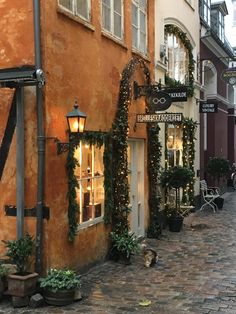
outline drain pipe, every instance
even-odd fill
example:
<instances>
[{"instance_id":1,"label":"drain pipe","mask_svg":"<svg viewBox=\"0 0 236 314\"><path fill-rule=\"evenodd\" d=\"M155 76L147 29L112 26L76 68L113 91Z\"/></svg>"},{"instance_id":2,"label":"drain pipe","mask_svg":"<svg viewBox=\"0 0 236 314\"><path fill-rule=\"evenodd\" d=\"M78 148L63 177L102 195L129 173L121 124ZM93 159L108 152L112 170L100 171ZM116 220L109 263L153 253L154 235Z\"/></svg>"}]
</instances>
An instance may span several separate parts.
<instances>
[{"instance_id":1,"label":"drain pipe","mask_svg":"<svg viewBox=\"0 0 236 314\"><path fill-rule=\"evenodd\" d=\"M37 191L37 198L36 215L37 219L36 228L36 249L35 266L35 270L37 273L41 273L42 263L42 244L43 222L43 207L44 185L44 177L45 155L45 141L43 123L43 96L41 83L36 86L36 95L37 117L37 132L38 154L38 168ZM40 0L34 0L34 31L35 53L35 61L36 73L42 73L41 66L41 55L40 32Z\"/></svg>"}]
</instances>

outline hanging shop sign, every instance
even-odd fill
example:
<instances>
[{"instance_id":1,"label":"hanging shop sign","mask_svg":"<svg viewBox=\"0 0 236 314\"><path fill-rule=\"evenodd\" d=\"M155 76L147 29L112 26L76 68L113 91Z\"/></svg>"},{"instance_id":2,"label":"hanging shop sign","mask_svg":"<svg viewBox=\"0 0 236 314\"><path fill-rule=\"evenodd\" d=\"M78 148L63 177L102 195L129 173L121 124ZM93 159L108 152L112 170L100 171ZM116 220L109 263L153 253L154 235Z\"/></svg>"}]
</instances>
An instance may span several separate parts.
<instances>
[{"instance_id":1,"label":"hanging shop sign","mask_svg":"<svg viewBox=\"0 0 236 314\"><path fill-rule=\"evenodd\" d=\"M148 102L149 107L153 112L158 111L164 111L168 109L171 105L171 101L172 102L170 95L162 91L152 90L151 91L146 98L147 104Z\"/></svg>"},{"instance_id":2,"label":"hanging shop sign","mask_svg":"<svg viewBox=\"0 0 236 314\"><path fill-rule=\"evenodd\" d=\"M136 122L139 123L151 123L155 122L164 123L177 123L182 122L183 117L182 113L159 113L155 114L137 114L136 118Z\"/></svg>"},{"instance_id":3,"label":"hanging shop sign","mask_svg":"<svg viewBox=\"0 0 236 314\"><path fill-rule=\"evenodd\" d=\"M222 72L221 77L225 82L231 85L235 85L236 83L236 69L235 67L233 68L229 68Z\"/></svg>"},{"instance_id":4,"label":"hanging shop sign","mask_svg":"<svg viewBox=\"0 0 236 314\"><path fill-rule=\"evenodd\" d=\"M164 89L165 93L166 93L171 97L171 101L174 102L186 102L187 100L187 87L185 86L181 86L183 87L173 88L168 88Z\"/></svg>"},{"instance_id":5,"label":"hanging shop sign","mask_svg":"<svg viewBox=\"0 0 236 314\"><path fill-rule=\"evenodd\" d=\"M218 104L216 103L212 103L200 102L199 111L201 113L217 113L218 111Z\"/></svg>"}]
</instances>

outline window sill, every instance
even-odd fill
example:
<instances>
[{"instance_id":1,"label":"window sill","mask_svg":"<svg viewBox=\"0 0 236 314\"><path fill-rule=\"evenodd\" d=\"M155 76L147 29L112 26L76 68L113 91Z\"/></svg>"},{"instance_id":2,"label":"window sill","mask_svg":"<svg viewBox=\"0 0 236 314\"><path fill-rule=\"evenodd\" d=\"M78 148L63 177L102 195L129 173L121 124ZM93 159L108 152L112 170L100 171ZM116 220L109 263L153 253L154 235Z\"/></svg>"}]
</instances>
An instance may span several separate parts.
<instances>
[{"instance_id":1,"label":"window sill","mask_svg":"<svg viewBox=\"0 0 236 314\"><path fill-rule=\"evenodd\" d=\"M127 50L127 47L121 39L119 39L111 34L103 30L102 30L101 34L103 35L101 36L107 39L112 41L117 44L123 48Z\"/></svg>"},{"instance_id":2,"label":"window sill","mask_svg":"<svg viewBox=\"0 0 236 314\"><path fill-rule=\"evenodd\" d=\"M192 10L195 11L195 10L192 4L187 0L185 0L185 1Z\"/></svg>"},{"instance_id":3,"label":"window sill","mask_svg":"<svg viewBox=\"0 0 236 314\"><path fill-rule=\"evenodd\" d=\"M80 232L78 231L83 230L93 226L102 222L103 222L103 216L95 218L92 220L90 220L82 223L77 226L77 232Z\"/></svg>"},{"instance_id":4,"label":"window sill","mask_svg":"<svg viewBox=\"0 0 236 314\"><path fill-rule=\"evenodd\" d=\"M136 56L140 57L146 61L150 63L151 61L148 55L146 55L143 53L139 51L134 48L132 48L132 54L136 55Z\"/></svg>"},{"instance_id":5,"label":"window sill","mask_svg":"<svg viewBox=\"0 0 236 314\"><path fill-rule=\"evenodd\" d=\"M57 7L57 11L58 13L63 15L82 25L83 26L92 31L95 31L95 27L88 21L85 20L78 16L73 14L72 12L66 11L66 9L64 9L58 5Z\"/></svg>"}]
</instances>

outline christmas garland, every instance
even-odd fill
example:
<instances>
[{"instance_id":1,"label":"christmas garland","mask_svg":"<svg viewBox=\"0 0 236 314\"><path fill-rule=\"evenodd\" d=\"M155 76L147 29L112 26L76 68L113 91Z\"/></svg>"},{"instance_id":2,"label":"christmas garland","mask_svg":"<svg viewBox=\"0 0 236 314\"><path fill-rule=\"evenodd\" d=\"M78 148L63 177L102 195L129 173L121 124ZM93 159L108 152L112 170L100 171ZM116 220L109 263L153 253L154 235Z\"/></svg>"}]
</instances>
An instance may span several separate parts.
<instances>
[{"instance_id":1,"label":"christmas garland","mask_svg":"<svg viewBox=\"0 0 236 314\"><path fill-rule=\"evenodd\" d=\"M149 193L149 209L150 213L149 220L150 222L147 234L148 238L158 238L162 231L160 210L160 196L158 196L158 187L160 175L161 161L161 151L162 147L159 138L159 134L160 128L158 124L154 124L148 123L147 125L148 141L148 171Z\"/></svg>"},{"instance_id":2,"label":"christmas garland","mask_svg":"<svg viewBox=\"0 0 236 314\"><path fill-rule=\"evenodd\" d=\"M191 118L184 118L183 123L183 166L186 167L191 168L189 169L193 171L194 174L195 149L195 139L196 141L195 134L198 123ZM194 205L194 177L193 177L189 185L184 189L183 193L183 197L182 201L185 203L189 203L190 205Z\"/></svg>"},{"instance_id":3,"label":"christmas garland","mask_svg":"<svg viewBox=\"0 0 236 314\"><path fill-rule=\"evenodd\" d=\"M113 231L119 234L126 233L129 229L128 215L131 210L129 206L129 194L128 173L127 154L128 116L128 109L131 99L131 79L137 66L141 67L146 77L146 83L150 85L150 73L144 62L140 59L134 59L131 60L123 70L120 85L118 104L118 108L115 119L112 126L112 146L113 154L112 163L113 185L113 196L114 206L111 219Z\"/></svg>"},{"instance_id":4,"label":"christmas garland","mask_svg":"<svg viewBox=\"0 0 236 314\"><path fill-rule=\"evenodd\" d=\"M172 34L179 38L182 42L185 47L188 51L189 60L188 67L188 85L187 92L189 97L192 97L194 94L194 78L195 62L193 56L192 50L193 50L192 46L186 34L177 27L173 25L166 25L165 28L165 33L168 34ZM185 85L176 80L166 75L165 80L165 84L170 87L177 87Z\"/></svg>"}]
</instances>

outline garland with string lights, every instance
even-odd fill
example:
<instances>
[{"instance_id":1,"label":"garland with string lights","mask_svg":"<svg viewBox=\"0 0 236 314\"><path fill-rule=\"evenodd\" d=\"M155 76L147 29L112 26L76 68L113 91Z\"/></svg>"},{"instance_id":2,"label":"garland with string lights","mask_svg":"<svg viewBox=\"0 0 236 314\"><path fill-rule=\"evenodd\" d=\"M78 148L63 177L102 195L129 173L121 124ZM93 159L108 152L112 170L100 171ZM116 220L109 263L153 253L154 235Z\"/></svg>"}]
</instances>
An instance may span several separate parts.
<instances>
[{"instance_id":1,"label":"garland with string lights","mask_svg":"<svg viewBox=\"0 0 236 314\"><path fill-rule=\"evenodd\" d=\"M161 223L162 219L160 213L160 206L161 198L158 194L158 187L160 175L161 159L161 151L162 147L159 138L159 134L160 128L157 123L147 123L148 145L148 171L149 193L149 208L150 214L149 219L150 223L148 228L147 235L150 238L159 238L162 232L162 228Z\"/></svg>"},{"instance_id":2,"label":"garland with string lights","mask_svg":"<svg viewBox=\"0 0 236 314\"><path fill-rule=\"evenodd\" d=\"M69 225L68 236L69 241L73 242L77 232L79 207L77 201L76 189L79 187L78 181L75 175L75 168L80 165L77 160L74 156L75 150L79 144L80 140L84 143L91 145L94 145L99 148L105 143L104 152L104 183L105 195L104 214L104 218L105 222L109 222L109 214L113 208L112 187L111 162L111 158L110 133L107 133L99 131L86 131L71 139L71 145L69 145L69 150L68 152L66 165L68 180L68 191L67 195L68 201L68 221Z\"/></svg>"},{"instance_id":3,"label":"garland with string lights","mask_svg":"<svg viewBox=\"0 0 236 314\"><path fill-rule=\"evenodd\" d=\"M179 38L188 52L189 61L188 64L188 84L187 93L190 98L194 95L194 76L195 62L194 60L192 51L193 49L189 39L188 39L186 34L177 27L173 25L166 25L165 28L165 33L168 34L172 34ZM174 80L176 79L171 78L167 75L166 74L165 82L167 86L174 87L183 86L183 84L178 81Z\"/></svg>"},{"instance_id":4,"label":"garland with string lights","mask_svg":"<svg viewBox=\"0 0 236 314\"><path fill-rule=\"evenodd\" d=\"M183 162L183 166L189 168L194 172L195 148L195 139L196 141L195 134L198 123L191 118L184 118L182 125L183 125L183 158L182 156ZM187 201L190 205L194 205L194 176L191 181L184 190L183 193L183 197L182 199L183 203L187 203Z\"/></svg>"},{"instance_id":5,"label":"garland with string lights","mask_svg":"<svg viewBox=\"0 0 236 314\"><path fill-rule=\"evenodd\" d=\"M131 99L131 79L137 66L141 67L146 77L146 83L150 85L150 73L143 60L141 59L133 58L124 69L121 77L117 111L115 119L112 126L112 146L113 156L112 160L113 186L113 200L114 206L111 219L113 231L119 234L129 231L128 213L129 214L131 210L129 204L130 203L129 196L128 169L127 158L127 151L128 143L127 145L128 129L128 109Z\"/></svg>"},{"instance_id":6,"label":"garland with string lights","mask_svg":"<svg viewBox=\"0 0 236 314\"><path fill-rule=\"evenodd\" d=\"M76 198L76 188L78 188L79 187L77 179L75 175L75 169L78 165L78 161L77 160L74 156L76 145L70 145L67 157L67 161L66 166L68 178L68 190L67 194L68 202L68 221L69 225L68 236L69 241L74 241L77 229L77 225L79 208Z\"/></svg>"}]
</instances>

